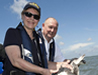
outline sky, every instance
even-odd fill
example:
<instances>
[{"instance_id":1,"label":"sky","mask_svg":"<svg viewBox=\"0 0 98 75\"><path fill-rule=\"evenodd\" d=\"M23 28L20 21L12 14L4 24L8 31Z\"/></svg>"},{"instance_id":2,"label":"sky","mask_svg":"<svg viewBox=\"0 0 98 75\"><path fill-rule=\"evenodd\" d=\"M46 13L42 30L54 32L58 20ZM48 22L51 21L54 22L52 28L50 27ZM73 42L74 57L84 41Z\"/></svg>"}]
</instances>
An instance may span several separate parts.
<instances>
[{"instance_id":1,"label":"sky","mask_svg":"<svg viewBox=\"0 0 98 75\"><path fill-rule=\"evenodd\" d=\"M57 35L56 34L55 39L59 46L65 58L71 58L78 57L84 54L87 56L93 56L98 55L98 0L0 0L0 34L0 42L2 45L4 40L5 34L8 28L13 27L15 28L19 23L20 22L22 21L21 18L20 14L24 6L27 2L34 2L38 4L41 8L41 16L40 23L39 21L37 28L36 26L36 30L42 27L42 23L44 23L45 19L47 19L49 17L53 17L58 21L59 25Z\"/></svg>"}]
</instances>

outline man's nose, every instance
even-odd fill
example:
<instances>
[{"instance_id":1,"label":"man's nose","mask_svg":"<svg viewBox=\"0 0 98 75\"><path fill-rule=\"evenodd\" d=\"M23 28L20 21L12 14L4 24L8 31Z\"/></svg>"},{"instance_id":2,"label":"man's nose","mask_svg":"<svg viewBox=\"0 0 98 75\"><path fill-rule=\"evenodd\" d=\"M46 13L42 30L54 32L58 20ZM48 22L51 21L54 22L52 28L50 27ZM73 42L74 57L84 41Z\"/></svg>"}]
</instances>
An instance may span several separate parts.
<instances>
[{"instance_id":1,"label":"man's nose","mask_svg":"<svg viewBox=\"0 0 98 75\"><path fill-rule=\"evenodd\" d=\"M52 27L51 32L54 32L54 28L53 29Z\"/></svg>"}]
</instances>

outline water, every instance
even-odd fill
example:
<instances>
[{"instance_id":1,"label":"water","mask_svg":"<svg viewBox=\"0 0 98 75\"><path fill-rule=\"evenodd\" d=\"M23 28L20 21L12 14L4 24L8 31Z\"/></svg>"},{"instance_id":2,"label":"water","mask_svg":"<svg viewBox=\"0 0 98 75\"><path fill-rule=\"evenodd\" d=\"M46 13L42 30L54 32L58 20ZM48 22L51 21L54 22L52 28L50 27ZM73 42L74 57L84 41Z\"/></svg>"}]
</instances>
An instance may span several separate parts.
<instances>
[{"instance_id":1,"label":"water","mask_svg":"<svg viewBox=\"0 0 98 75\"><path fill-rule=\"evenodd\" d=\"M98 56L89 56L91 57L86 57L83 59L87 62L86 63L85 65L80 65L79 69L80 67L80 75L98 75Z\"/></svg>"}]
</instances>

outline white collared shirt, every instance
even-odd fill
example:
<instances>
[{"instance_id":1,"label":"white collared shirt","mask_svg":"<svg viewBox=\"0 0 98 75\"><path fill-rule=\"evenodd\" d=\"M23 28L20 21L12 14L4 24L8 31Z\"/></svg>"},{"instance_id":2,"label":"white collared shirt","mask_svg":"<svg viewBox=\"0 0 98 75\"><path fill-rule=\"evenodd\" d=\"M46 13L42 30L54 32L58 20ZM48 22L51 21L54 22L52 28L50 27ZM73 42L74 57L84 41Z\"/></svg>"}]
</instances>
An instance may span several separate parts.
<instances>
[{"instance_id":1,"label":"white collared shirt","mask_svg":"<svg viewBox=\"0 0 98 75\"><path fill-rule=\"evenodd\" d=\"M62 54L60 49L56 42L55 43L55 51L54 62L60 62L64 61L65 58L63 56L63 54ZM52 38L48 44L48 42L45 38L43 35L43 37L45 42L45 46L47 54L47 58L49 61L49 51L50 43L54 41L53 40Z\"/></svg>"}]
</instances>

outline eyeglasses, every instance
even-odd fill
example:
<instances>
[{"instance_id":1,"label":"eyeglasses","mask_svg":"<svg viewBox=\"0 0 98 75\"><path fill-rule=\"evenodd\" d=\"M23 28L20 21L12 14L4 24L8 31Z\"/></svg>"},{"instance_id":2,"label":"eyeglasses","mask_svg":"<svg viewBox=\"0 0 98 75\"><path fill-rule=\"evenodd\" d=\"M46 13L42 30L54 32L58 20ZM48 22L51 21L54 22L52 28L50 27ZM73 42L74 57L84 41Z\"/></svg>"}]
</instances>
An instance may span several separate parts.
<instances>
[{"instance_id":1,"label":"eyeglasses","mask_svg":"<svg viewBox=\"0 0 98 75\"><path fill-rule=\"evenodd\" d=\"M25 12L22 14L26 14L24 15L30 18L32 16L34 16L34 19L39 20L40 18L40 16L38 15L33 14L29 12Z\"/></svg>"}]
</instances>

